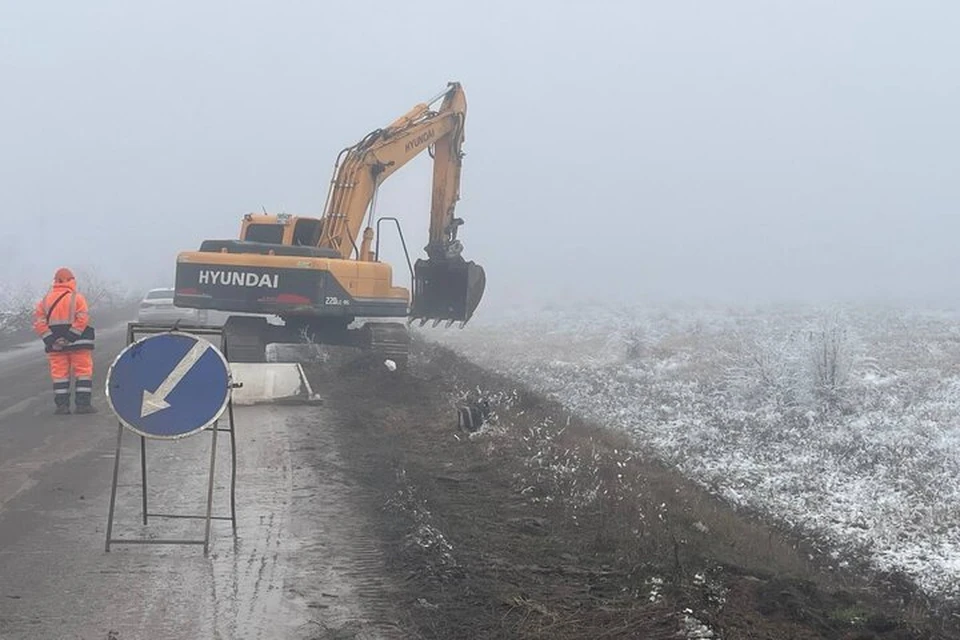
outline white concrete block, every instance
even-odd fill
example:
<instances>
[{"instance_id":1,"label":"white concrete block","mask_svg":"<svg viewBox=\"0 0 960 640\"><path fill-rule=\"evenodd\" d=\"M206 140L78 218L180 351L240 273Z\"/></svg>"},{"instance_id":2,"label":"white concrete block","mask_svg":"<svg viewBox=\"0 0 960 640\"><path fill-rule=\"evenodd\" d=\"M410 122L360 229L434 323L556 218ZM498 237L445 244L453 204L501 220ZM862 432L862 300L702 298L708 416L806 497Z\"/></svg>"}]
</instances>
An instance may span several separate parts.
<instances>
[{"instance_id":1,"label":"white concrete block","mask_svg":"<svg viewBox=\"0 0 960 640\"><path fill-rule=\"evenodd\" d=\"M301 396L305 393L304 382L299 365L295 363L231 363L231 369L235 383L243 383L242 387L233 390L233 401L235 405L248 405Z\"/></svg>"}]
</instances>

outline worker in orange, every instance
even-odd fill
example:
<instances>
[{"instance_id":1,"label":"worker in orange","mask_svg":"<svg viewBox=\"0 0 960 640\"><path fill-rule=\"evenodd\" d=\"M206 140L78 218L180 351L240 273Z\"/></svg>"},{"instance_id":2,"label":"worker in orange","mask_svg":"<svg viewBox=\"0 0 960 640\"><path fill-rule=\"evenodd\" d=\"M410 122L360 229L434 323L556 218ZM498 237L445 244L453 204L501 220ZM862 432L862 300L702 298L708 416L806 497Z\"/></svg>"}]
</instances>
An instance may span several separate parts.
<instances>
[{"instance_id":1,"label":"worker in orange","mask_svg":"<svg viewBox=\"0 0 960 640\"><path fill-rule=\"evenodd\" d=\"M70 391L71 371L75 379L75 404L77 413L97 413L91 403L95 330L90 323L87 300L76 288L76 281L72 272L66 268L57 269L50 292L36 305L34 329L44 342L53 383L56 414L70 414Z\"/></svg>"}]
</instances>

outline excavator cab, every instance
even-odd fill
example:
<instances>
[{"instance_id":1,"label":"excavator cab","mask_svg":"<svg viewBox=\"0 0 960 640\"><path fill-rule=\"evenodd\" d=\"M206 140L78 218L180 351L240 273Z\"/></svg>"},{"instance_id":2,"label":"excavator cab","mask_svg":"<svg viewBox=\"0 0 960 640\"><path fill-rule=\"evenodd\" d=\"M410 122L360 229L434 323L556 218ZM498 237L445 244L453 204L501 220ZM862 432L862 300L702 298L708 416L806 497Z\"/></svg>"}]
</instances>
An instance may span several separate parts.
<instances>
[{"instance_id":1,"label":"excavator cab","mask_svg":"<svg viewBox=\"0 0 960 640\"><path fill-rule=\"evenodd\" d=\"M420 259L415 263L410 321L419 320L421 326L432 319L434 326L446 320L448 326L454 322L459 322L462 329L472 316L479 304L485 289L485 273L482 267L473 262L467 262L458 256L454 258L430 258L426 260Z\"/></svg>"}]
</instances>

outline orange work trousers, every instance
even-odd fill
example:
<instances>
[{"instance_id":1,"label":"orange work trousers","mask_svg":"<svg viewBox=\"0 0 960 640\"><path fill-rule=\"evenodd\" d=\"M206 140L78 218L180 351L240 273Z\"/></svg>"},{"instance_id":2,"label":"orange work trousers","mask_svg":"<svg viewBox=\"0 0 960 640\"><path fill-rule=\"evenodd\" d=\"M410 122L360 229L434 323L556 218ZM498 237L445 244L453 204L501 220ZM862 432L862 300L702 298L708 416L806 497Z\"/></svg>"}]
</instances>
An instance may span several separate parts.
<instances>
[{"instance_id":1,"label":"orange work trousers","mask_svg":"<svg viewBox=\"0 0 960 640\"><path fill-rule=\"evenodd\" d=\"M48 358L55 397L56 406L69 406L70 383L72 373L75 378L75 401L78 406L90 405L92 390L93 362L93 352L89 350L77 350L71 351L49 352Z\"/></svg>"}]
</instances>

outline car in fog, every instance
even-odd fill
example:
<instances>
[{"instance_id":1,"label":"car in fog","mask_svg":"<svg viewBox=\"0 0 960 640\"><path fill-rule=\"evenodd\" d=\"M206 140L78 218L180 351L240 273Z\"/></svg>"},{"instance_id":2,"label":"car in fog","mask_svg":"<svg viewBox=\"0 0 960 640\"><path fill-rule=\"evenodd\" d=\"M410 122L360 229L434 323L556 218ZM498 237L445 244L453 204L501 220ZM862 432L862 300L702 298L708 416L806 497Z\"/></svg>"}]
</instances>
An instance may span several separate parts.
<instances>
[{"instance_id":1,"label":"car in fog","mask_svg":"<svg viewBox=\"0 0 960 640\"><path fill-rule=\"evenodd\" d=\"M137 321L141 323L151 323L170 324L179 321L186 325L207 325L209 321L208 311L203 309L183 308L174 306L174 288L155 288L147 292L141 300L138 308Z\"/></svg>"}]
</instances>

